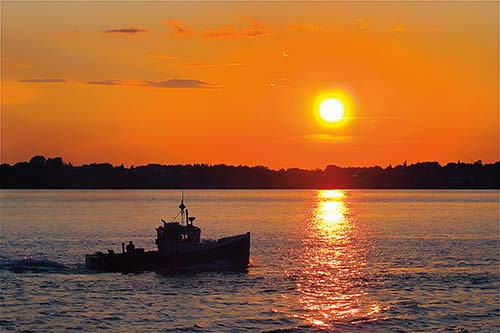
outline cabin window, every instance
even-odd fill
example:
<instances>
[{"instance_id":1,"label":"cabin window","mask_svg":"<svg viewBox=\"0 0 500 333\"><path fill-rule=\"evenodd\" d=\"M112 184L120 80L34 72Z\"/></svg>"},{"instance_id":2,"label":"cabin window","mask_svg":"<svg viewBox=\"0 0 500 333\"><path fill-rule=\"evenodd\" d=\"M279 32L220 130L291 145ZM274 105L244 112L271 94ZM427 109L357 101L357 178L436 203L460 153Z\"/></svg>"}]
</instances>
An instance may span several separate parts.
<instances>
[{"instance_id":1,"label":"cabin window","mask_svg":"<svg viewBox=\"0 0 500 333\"><path fill-rule=\"evenodd\" d=\"M187 234L181 234L181 241L184 242L188 242L192 241L192 239L191 235Z\"/></svg>"}]
</instances>

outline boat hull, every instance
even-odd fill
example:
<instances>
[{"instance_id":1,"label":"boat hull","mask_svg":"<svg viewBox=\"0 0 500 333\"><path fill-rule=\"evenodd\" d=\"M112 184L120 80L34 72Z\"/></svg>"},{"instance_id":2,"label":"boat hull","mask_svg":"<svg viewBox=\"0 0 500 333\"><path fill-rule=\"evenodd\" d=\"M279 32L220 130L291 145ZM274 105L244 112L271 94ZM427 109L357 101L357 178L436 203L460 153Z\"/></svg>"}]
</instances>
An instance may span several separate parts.
<instances>
[{"instance_id":1,"label":"boat hull","mask_svg":"<svg viewBox=\"0 0 500 333\"><path fill-rule=\"evenodd\" d=\"M165 271L173 271L185 269L197 269L202 270L219 269L223 270L230 269L242 269L248 267L250 251L250 233L224 238L212 243L202 244L175 254L163 254L158 251L150 251L142 252L110 254L100 253L90 255L86 255L86 267L91 270L111 272Z\"/></svg>"}]
</instances>

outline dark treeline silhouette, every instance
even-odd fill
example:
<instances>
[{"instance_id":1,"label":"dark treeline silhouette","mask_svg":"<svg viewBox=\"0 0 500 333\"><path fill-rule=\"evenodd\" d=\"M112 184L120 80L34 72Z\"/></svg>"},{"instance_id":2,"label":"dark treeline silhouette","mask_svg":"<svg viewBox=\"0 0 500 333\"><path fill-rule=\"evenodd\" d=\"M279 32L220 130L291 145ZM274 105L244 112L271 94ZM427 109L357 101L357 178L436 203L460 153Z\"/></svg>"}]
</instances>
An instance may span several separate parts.
<instances>
[{"instance_id":1,"label":"dark treeline silhouette","mask_svg":"<svg viewBox=\"0 0 500 333\"><path fill-rule=\"evenodd\" d=\"M0 187L5 189L9 188L26 189L48 188L57 189L177 189L181 188L214 189L323 189L327 188L404 189L500 189L500 162L484 165L480 160L473 163L449 163L443 166L436 162L425 162L408 165L406 163L393 167L341 167L330 165L324 169L308 170L295 168L274 170L261 166L252 167L242 166L196 164L192 165L167 165L151 164L135 167L114 166L109 163L95 163L76 166L64 162L61 157L49 158L35 156L28 162L19 162L14 165L4 164L0 165Z\"/></svg>"}]
</instances>

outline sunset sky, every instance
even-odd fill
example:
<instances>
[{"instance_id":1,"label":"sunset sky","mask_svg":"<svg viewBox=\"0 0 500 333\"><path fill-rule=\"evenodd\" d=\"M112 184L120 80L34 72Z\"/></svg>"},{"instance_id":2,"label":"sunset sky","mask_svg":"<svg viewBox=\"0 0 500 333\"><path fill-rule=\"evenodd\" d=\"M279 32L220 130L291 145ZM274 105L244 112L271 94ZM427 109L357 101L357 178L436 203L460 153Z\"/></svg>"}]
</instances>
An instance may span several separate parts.
<instances>
[{"instance_id":1,"label":"sunset sky","mask_svg":"<svg viewBox=\"0 0 500 333\"><path fill-rule=\"evenodd\" d=\"M122 2L2 2L1 61L2 76L1 155L3 164L27 160L33 155L60 156L74 164L97 162L131 165L147 164L222 163L281 167L323 168L329 164L344 166L364 166L409 163L420 161L498 161L499 155L499 2L328 2L214 3ZM332 92L341 93L348 109L345 120L331 126L317 118L317 99Z\"/></svg>"}]
</instances>

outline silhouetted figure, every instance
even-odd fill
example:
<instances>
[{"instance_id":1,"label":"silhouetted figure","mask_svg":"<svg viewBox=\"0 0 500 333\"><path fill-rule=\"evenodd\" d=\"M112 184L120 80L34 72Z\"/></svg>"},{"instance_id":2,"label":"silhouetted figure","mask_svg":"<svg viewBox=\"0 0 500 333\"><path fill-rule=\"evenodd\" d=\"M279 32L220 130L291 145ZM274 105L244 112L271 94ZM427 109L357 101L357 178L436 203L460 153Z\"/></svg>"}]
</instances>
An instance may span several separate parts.
<instances>
[{"instance_id":1,"label":"silhouetted figure","mask_svg":"<svg viewBox=\"0 0 500 333\"><path fill-rule=\"evenodd\" d=\"M127 253L131 253L135 252L135 246L131 240L128 245L126 247L126 251Z\"/></svg>"}]
</instances>

